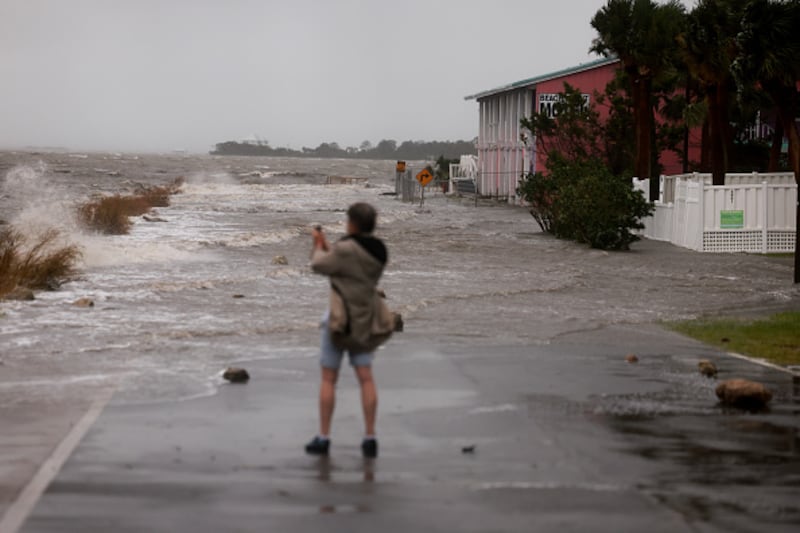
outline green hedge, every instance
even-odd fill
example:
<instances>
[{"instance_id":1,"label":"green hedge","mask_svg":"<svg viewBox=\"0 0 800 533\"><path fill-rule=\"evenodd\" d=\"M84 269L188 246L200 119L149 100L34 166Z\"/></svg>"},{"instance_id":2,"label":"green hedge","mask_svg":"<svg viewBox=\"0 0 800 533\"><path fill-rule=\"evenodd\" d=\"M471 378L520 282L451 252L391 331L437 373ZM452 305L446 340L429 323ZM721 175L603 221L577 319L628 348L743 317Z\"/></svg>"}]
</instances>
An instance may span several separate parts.
<instances>
[{"instance_id":1,"label":"green hedge","mask_svg":"<svg viewBox=\"0 0 800 533\"><path fill-rule=\"evenodd\" d=\"M527 175L521 182L517 192L531 207L530 212L542 229L560 238L571 239L600 249L625 250L639 238L632 230L643 229L642 218L653 213L653 204L646 201L640 192L633 189L630 181L613 175L601 161L589 160L569 161L553 153L548 161L549 174L536 173Z\"/></svg>"}]
</instances>

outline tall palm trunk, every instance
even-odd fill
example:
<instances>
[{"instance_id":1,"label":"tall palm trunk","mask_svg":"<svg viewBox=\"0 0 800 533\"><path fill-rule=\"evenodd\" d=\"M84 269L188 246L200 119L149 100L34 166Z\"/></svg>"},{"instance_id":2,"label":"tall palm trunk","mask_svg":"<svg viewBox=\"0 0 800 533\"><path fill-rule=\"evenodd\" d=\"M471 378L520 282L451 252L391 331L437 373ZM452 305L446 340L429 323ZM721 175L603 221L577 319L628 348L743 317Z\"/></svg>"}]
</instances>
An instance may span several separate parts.
<instances>
[{"instance_id":1,"label":"tall palm trunk","mask_svg":"<svg viewBox=\"0 0 800 533\"><path fill-rule=\"evenodd\" d=\"M650 201L658 200L659 184L652 174L652 141L653 119L651 102L652 86L651 77L638 76L631 76L635 129L636 152L634 168L636 176L640 179L650 179Z\"/></svg>"},{"instance_id":2,"label":"tall palm trunk","mask_svg":"<svg viewBox=\"0 0 800 533\"><path fill-rule=\"evenodd\" d=\"M721 130L721 108L719 100L719 93L718 86L712 86L708 96L709 112L710 139L711 143L710 150L711 162L712 184L716 186L725 185L725 166L723 145L724 147L723 133Z\"/></svg>"},{"instance_id":3,"label":"tall palm trunk","mask_svg":"<svg viewBox=\"0 0 800 533\"><path fill-rule=\"evenodd\" d=\"M779 119L776 122L771 145L768 168L768 172L779 172L780 153L781 155L784 133L783 122Z\"/></svg>"},{"instance_id":4,"label":"tall palm trunk","mask_svg":"<svg viewBox=\"0 0 800 533\"><path fill-rule=\"evenodd\" d=\"M796 214L795 229L796 237L795 241L794 268L794 283L800 283L800 138L794 118L794 113L784 119L784 127L787 133L789 140L789 154L790 166L794 174L798 190L796 206Z\"/></svg>"},{"instance_id":5,"label":"tall palm trunk","mask_svg":"<svg viewBox=\"0 0 800 533\"><path fill-rule=\"evenodd\" d=\"M710 146L712 182L714 186L725 185L725 174L727 170L729 134L730 127L728 121L728 91L724 84L720 83L710 87L708 99L709 103Z\"/></svg>"},{"instance_id":6,"label":"tall palm trunk","mask_svg":"<svg viewBox=\"0 0 800 533\"><path fill-rule=\"evenodd\" d=\"M700 171L705 173L711 171L710 155L711 151L710 130L710 119L706 116L702 126L701 149Z\"/></svg>"},{"instance_id":7,"label":"tall palm trunk","mask_svg":"<svg viewBox=\"0 0 800 533\"><path fill-rule=\"evenodd\" d=\"M689 170L689 138L691 129L687 120L684 124L683 139L682 170L685 175ZM685 86L685 100L687 104L691 101L690 81L687 79Z\"/></svg>"},{"instance_id":8,"label":"tall palm trunk","mask_svg":"<svg viewBox=\"0 0 800 533\"><path fill-rule=\"evenodd\" d=\"M800 283L800 135L798 131L796 123L797 107L797 90L792 86L790 97L782 101L789 103L785 106L779 106L778 113L788 139L788 154L790 167L794 174L796 182L798 186L798 192L796 206L796 220L795 231L796 235L794 261L794 283Z\"/></svg>"}]
</instances>

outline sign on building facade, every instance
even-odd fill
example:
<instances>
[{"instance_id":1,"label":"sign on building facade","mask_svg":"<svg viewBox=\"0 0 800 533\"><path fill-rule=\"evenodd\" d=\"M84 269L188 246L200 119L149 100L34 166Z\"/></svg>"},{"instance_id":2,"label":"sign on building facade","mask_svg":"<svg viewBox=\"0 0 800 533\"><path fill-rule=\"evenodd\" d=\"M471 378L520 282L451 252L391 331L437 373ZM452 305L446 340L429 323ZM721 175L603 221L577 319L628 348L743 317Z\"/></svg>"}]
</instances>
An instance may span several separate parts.
<instances>
[{"instance_id":1,"label":"sign on building facade","mask_svg":"<svg viewBox=\"0 0 800 533\"><path fill-rule=\"evenodd\" d=\"M539 113L545 115L549 118L554 118L556 114L554 107L554 105L562 100L563 95L559 93L546 93L538 95L538 104L537 108ZM580 96L582 96L585 108L588 108L590 104L590 95L585 93Z\"/></svg>"}]
</instances>

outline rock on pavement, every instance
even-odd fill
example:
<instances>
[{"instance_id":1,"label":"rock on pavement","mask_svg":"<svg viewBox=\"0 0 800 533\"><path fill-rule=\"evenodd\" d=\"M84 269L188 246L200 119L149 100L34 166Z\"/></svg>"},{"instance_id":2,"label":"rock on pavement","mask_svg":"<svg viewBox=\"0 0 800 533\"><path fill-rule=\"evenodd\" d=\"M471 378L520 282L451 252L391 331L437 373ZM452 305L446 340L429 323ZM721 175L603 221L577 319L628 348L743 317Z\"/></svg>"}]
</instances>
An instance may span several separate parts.
<instances>
[{"instance_id":1,"label":"rock on pavement","mask_svg":"<svg viewBox=\"0 0 800 533\"><path fill-rule=\"evenodd\" d=\"M772 400L772 392L763 385L763 384L743 379L731 379L723 382L718 385L715 392L722 404L745 409L753 409L755 410L764 408Z\"/></svg>"}]
</instances>

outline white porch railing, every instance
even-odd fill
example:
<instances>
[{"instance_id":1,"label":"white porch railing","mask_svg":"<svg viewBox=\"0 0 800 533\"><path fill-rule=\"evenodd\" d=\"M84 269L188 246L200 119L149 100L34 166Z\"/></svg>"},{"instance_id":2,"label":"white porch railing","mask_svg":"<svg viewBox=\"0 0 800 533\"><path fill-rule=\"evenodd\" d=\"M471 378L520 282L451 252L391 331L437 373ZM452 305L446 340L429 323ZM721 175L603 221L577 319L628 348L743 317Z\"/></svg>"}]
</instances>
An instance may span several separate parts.
<instances>
[{"instance_id":1,"label":"white porch railing","mask_svg":"<svg viewBox=\"0 0 800 533\"><path fill-rule=\"evenodd\" d=\"M676 245L704 252L751 252L758 253L793 252L795 241L795 219L797 200L797 189L793 174L727 174L725 186L711 186L711 175L697 173L677 176L661 176L660 181L660 199L655 202L656 207L654 215L644 220L646 237L670 242ZM634 179L634 187L646 193L649 189L649 180Z\"/></svg>"},{"instance_id":2,"label":"white porch railing","mask_svg":"<svg viewBox=\"0 0 800 533\"><path fill-rule=\"evenodd\" d=\"M476 156L468 155L460 156L460 164L449 164L449 171L450 183L449 190L451 194L464 191L470 192L474 194L478 193L477 183L478 175L478 160Z\"/></svg>"},{"instance_id":3,"label":"white porch railing","mask_svg":"<svg viewBox=\"0 0 800 533\"><path fill-rule=\"evenodd\" d=\"M522 201L517 195L517 188L522 177L524 164L519 157L503 156L502 160L495 152L491 161L483 160L472 155L462 156L459 164L450 164L450 191L471 194L478 194L484 197L494 197L498 199L505 199L510 203L516 204ZM479 148L479 152L483 153L487 151ZM511 169L515 163L519 168Z\"/></svg>"}]
</instances>

